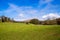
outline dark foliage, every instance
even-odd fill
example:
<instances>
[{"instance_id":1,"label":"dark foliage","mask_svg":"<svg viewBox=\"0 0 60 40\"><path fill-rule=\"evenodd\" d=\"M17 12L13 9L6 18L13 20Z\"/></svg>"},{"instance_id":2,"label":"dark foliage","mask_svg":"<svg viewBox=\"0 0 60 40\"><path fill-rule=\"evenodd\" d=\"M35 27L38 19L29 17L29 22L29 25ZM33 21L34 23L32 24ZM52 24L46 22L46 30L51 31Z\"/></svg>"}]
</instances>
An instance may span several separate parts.
<instances>
[{"instance_id":1,"label":"dark foliage","mask_svg":"<svg viewBox=\"0 0 60 40\"><path fill-rule=\"evenodd\" d=\"M60 25L60 18L55 19L51 20L49 19L42 21L37 20L39 19L32 19L29 21L14 21L14 19L10 19L9 17L4 16L0 16L0 22L10 22L19 23L23 23L30 24L28 23L34 24L45 25Z\"/></svg>"},{"instance_id":2,"label":"dark foliage","mask_svg":"<svg viewBox=\"0 0 60 40\"><path fill-rule=\"evenodd\" d=\"M5 16L0 16L0 21L3 22L9 22L14 21L9 18Z\"/></svg>"},{"instance_id":3,"label":"dark foliage","mask_svg":"<svg viewBox=\"0 0 60 40\"><path fill-rule=\"evenodd\" d=\"M40 21L37 19L33 19L29 21L31 22L29 23L35 24L39 24Z\"/></svg>"},{"instance_id":4,"label":"dark foliage","mask_svg":"<svg viewBox=\"0 0 60 40\"><path fill-rule=\"evenodd\" d=\"M57 24L60 25L60 18L57 18L59 19L55 19L57 20Z\"/></svg>"}]
</instances>

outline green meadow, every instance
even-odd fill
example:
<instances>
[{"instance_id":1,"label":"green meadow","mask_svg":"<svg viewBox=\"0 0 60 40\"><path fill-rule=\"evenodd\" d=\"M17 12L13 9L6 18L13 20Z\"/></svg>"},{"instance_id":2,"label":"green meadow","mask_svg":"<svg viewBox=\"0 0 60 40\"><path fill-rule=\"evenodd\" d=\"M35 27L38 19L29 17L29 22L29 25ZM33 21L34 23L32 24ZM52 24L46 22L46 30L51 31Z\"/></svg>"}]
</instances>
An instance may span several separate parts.
<instances>
[{"instance_id":1,"label":"green meadow","mask_svg":"<svg viewBox=\"0 0 60 40\"><path fill-rule=\"evenodd\" d=\"M60 40L60 25L35 25L31 24L17 23L0 23L0 40Z\"/></svg>"}]
</instances>

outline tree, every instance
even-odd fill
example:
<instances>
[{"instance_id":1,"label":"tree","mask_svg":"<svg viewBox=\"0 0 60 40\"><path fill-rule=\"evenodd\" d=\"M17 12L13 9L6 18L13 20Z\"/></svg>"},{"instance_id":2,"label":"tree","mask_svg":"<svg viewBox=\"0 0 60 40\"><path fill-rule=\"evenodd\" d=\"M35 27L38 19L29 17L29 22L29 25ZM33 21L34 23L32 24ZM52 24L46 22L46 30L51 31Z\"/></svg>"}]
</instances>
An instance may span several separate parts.
<instances>
[{"instance_id":1,"label":"tree","mask_svg":"<svg viewBox=\"0 0 60 40\"><path fill-rule=\"evenodd\" d=\"M44 21L44 24L47 25L52 25L57 24L56 19L55 17L50 17L52 18L48 17L47 16L47 20Z\"/></svg>"},{"instance_id":2,"label":"tree","mask_svg":"<svg viewBox=\"0 0 60 40\"><path fill-rule=\"evenodd\" d=\"M2 23L3 22L5 22L5 16L1 16Z\"/></svg>"},{"instance_id":3,"label":"tree","mask_svg":"<svg viewBox=\"0 0 60 40\"><path fill-rule=\"evenodd\" d=\"M0 18L1 22L10 22L11 20L11 19L5 16L1 16Z\"/></svg>"},{"instance_id":4,"label":"tree","mask_svg":"<svg viewBox=\"0 0 60 40\"><path fill-rule=\"evenodd\" d=\"M56 20L58 25L60 25L60 18L59 18L57 19Z\"/></svg>"},{"instance_id":5,"label":"tree","mask_svg":"<svg viewBox=\"0 0 60 40\"><path fill-rule=\"evenodd\" d=\"M1 17L0 15L0 22L2 22Z\"/></svg>"},{"instance_id":6,"label":"tree","mask_svg":"<svg viewBox=\"0 0 60 40\"><path fill-rule=\"evenodd\" d=\"M39 24L40 21L37 19L32 19L31 18L30 23L35 24Z\"/></svg>"}]
</instances>

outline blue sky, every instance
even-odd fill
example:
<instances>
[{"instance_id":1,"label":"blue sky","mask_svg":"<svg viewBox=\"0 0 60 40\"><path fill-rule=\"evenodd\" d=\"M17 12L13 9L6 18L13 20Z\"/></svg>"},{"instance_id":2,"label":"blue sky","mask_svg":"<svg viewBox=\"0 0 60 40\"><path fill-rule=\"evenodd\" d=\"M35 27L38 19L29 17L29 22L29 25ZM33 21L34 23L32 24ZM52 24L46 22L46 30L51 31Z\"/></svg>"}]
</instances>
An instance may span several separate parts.
<instances>
[{"instance_id":1,"label":"blue sky","mask_svg":"<svg viewBox=\"0 0 60 40\"><path fill-rule=\"evenodd\" d=\"M44 20L49 17L51 18L56 17L54 18L59 18L60 16L60 0L0 0L0 16L4 15L8 17L12 18L17 21L20 21L29 19L36 18L40 20Z\"/></svg>"}]
</instances>

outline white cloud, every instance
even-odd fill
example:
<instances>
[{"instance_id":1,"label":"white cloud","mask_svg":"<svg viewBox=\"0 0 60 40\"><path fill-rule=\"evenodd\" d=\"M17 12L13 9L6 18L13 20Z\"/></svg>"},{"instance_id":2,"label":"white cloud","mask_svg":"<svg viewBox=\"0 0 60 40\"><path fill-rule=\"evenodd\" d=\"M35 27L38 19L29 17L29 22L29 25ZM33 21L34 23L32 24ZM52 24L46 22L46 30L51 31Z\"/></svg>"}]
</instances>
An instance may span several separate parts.
<instances>
[{"instance_id":1,"label":"white cloud","mask_svg":"<svg viewBox=\"0 0 60 40\"><path fill-rule=\"evenodd\" d=\"M1 11L5 13L10 13L14 12L19 13L27 13L25 12L29 13L27 12L35 13L36 10L32 9L32 7L30 6L19 6L9 3L9 7L5 10Z\"/></svg>"},{"instance_id":2,"label":"white cloud","mask_svg":"<svg viewBox=\"0 0 60 40\"><path fill-rule=\"evenodd\" d=\"M25 19L29 19L29 17L28 16L30 16L33 15L33 17L31 17L30 19L32 18L38 18L41 17L41 14L46 14L46 13L55 12L54 10L53 11L49 9L54 8L55 9L57 6L55 5L53 5L49 3L52 2L52 0L45 0L45 1L41 0L40 2L42 2L39 4L40 7L42 5L44 4L47 3L47 5L45 6L45 8L43 8L40 10L39 9L33 9L33 7L30 6L19 6L9 3L9 7L6 10L1 11L0 14L1 12L8 13L8 14L18 14L14 17L14 20L25 20ZM46 16L44 15L43 18L46 18ZM54 14L48 14L53 16ZM28 14L31 14L31 15ZM57 14L55 16L57 15L58 16ZM44 3L42 4L42 3ZM14 16L12 15L12 16ZM38 16L38 15L40 15ZM41 5L40 5L41 4ZM26 18L27 17L27 18ZM42 19L42 18L41 18Z\"/></svg>"},{"instance_id":3,"label":"white cloud","mask_svg":"<svg viewBox=\"0 0 60 40\"><path fill-rule=\"evenodd\" d=\"M55 0L40 0L39 3L40 6L45 4L49 4L51 2Z\"/></svg>"},{"instance_id":4,"label":"white cloud","mask_svg":"<svg viewBox=\"0 0 60 40\"><path fill-rule=\"evenodd\" d=\"M21 19L17 18L16 20L14 17L14 20L19 21L23 21L27 19Z\"/></svg>"},{"instance_id":5,"label":"white cloud","mask_svg":"<svg viewBox=\"0 0 60 40\"><path fill-rule=\"evenodd\" d=\"M11 9L11 11L16 11L18 13L28 13L32 14L37 12L38 11L32 8L34 7L28 6L23 6L19 7L19 6L13 4L9 4ZM9 13L10 8L8 11Z\"/></svg>"},{"instance_id":6,"label":"white cloud","mask_svg":"<svg viewBox=\"0 0 60 40\"><path fill-rule=\"evenodd\" d=\"M46 4L48 5L52 3L51 2L55 1L53 0L40 0L39 3L38 7L41 7Z\"/></svg>"},{"instance_id":7,"label":"white cloud","mask_svg":"<svg viewBox=\"0 0 60 40\"><path fill-rule=\"evenodd\" d=\"M32 8L34 7L28 6L19 6L12 4L9 3L9 7L5 10L3 10L4 13L13 14L18 14L13 18L16 20L23 20L27 18L25 17L29 17L26 15L29 14L33 15L37 13L39 11ZM12 16L13 16L13 15L12 14ZM24 19L22 19L22 18L23 18Z\"/></svg>"},{"instance_id":8,"label":"white cloud","mask_svg":"<svg viewBox=\"0 0 60 40\"><path fill-rule=\"evenodd\" d=\"M45 15L44 15L41 17L45 20L49 18L49 19L53 19L60 18L60 15L56 14L58 13L50 13Z\"/></svg>"},{"instance_id":9,"label":"white cloud","mask_svg":"<svg viewBox=\"0 0 60 40\"><path fill-rule=\"evenodd\" d=\"M30 9L32 10L28 10L25 12L31 14L35 14L39 11L38 10Z\"/></svg>"},{"instance_id":10,"label":"white cloud","mask_svg":"<svg viewBox=\"0 0 60 40\"><path fill-rule=\"evenodd\" d=\"M19 15L20 17L24 17L24 14L20 13Z\"/></svg>"},{"instance_id":11,"label":"white cloud","mask_svg":"<svg viewBox=\"0 0 60 40\"><path fill-rule=\"evenodd\" d=\"M60 8L58 5L52 5L51 2L53 2L54 0L42 0L40 1L38 6L40 8L40 7L43 7L43 8L40 10L40 14L44 15L44 14L47 14L47 13L54 13L54 12L58 12L58 10L57 9ZM44 7L42 5L45 5ZM45 4L46 4L46 5Z\"/></svg>"}]
</instances>

